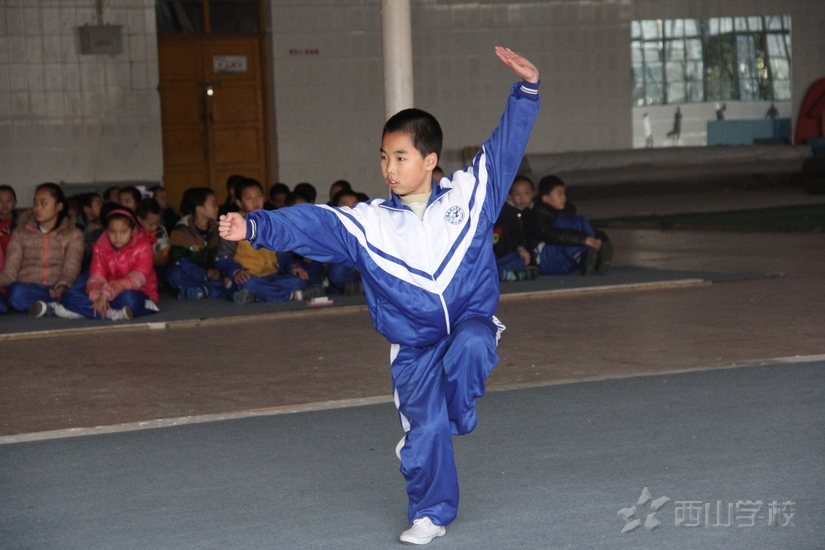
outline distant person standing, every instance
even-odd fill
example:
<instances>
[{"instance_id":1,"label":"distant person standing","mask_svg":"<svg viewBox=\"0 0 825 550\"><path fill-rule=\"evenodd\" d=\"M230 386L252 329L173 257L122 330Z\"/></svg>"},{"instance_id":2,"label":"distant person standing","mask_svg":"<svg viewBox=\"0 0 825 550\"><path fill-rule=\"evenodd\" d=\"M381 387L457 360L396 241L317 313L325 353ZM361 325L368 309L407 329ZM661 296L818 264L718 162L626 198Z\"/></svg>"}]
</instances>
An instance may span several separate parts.
<instances>
[{"instance_id":1,"label":"distant person standing","mask_svg":"<svg viewBox=\"0 0 825 550\"><path fill-rule=\"evenodd\" d=\"M681 122L683 116L681 112L680 107L678 107L674 115L674 125L672 130L667 134L667 138L670 138L672 146L678 146L680 138L681 130Z\"/></svg>"},{"instance_id":2,"label":"distant person standing","mask_svg":"<svg viewBox=\"0 0 825 550\"><path fill-rule=\"evenodd\" d=\"M765 116L766 119L775 120L779 115L778 109L776 108L775 103L771 102L771 104Z\"/></svg>"},{"instance_id":3,"label":"distant person standing","mask_svg":"<svg viewBox=\"0 0 825 550\"><path fill-rule=\"evenodd\" d=\"M716 116L717 120L725 120L726 103L722 103L720 107L717 103L717 105Z\"/></svg>"},{"instance_id":4,"label":"distant person standing","mask_svg":"<svg viewBox=\"0 0 825 550\"><path fill-rule=\"evenodd\" d=\"M643 113L643 126L645 137L645 148L654 148L654 140L652 132L652 129L648 113Z\"/></svg>"}]
</instances>

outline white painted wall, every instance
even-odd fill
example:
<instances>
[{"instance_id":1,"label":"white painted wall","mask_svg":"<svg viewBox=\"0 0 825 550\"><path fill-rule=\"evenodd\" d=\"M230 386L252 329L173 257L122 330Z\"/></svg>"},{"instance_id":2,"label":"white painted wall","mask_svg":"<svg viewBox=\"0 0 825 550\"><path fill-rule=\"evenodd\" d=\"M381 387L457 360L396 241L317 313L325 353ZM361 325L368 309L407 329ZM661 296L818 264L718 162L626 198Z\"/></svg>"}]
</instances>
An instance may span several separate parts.
<instances>
[{"instance_id":1,"label":"white painted wall","mask_svg":"<svg viewBox=\"0 0 825 550\"><path fill-rule=\"evenodd\" d=\"M631 106L630 21L637 19L791 14L792 18L793 68L793 102L777 105L782 116L794 116L809 84L825 75L825 56L821 56L825 6L821 0L604 0L498 1L414 0L412 5L415 88L416 105L435 114L442 124L446 138L441 164L449 171L461 168L461 148L482 143L497 122L513 77L492 54L493 45L509 45L535 62L542 73L542 111L531 138L528 153L626 149L634 147L634 125L641 125L641 112L635 115ZM281 180L291 185L304 180L315 183L324 198L330 182L343 177L372 196L385 193L378 169L378 151L383 120L380 13L378 0L328 0L308 6L298 0L272 0L273 52ZM711 103L683 107L683 143L705 143L706 109L715 119L715 107ZM672 127L674 107L650 108L655 135ZM755 108L761 118L768 105L740 106L728 101L727 118L750 116ZM318 49L318 56L288 55L290 49Z\"/></svg>"},{"instance_id":2,"label":"white painted wall","mask_svg":"<svg viewBox=\"0 0 825 550\"><path fill-rule=\"evenodd\" d=\"M80 183L128 181L161 181L163 169L161 141L154 0L104 1L103 24L123 25L123 53L112 55L79 55L78 25L98 24L94 0L5 0L0 7L0 183L12 185L17 191L19 206L30 205L34 187L45 181Z\"/></svg>"},{"instance_id":3,"label":"white painted wall","mask_svg":"<svg viewBox=\"0 0 825 550\"><path fill-rule=\"evenodd\" d=\"M597 0L504 1L412 0L415 95L417 105L436 114L445 129L443 165L448 171L461 168L461 148L482 143L497 122L513 77L492 54L494 44L508 45L535 61L542 73L542 110L528 149L529 153L624 149L633 147L634 115L631 107L630 22L635 19L789 14L793 21L793 98L790 108L795 116L808 85L825 74L821 32L825 27L825 4L820 0ZM104 23L124 25L124 52L115 56L79 56L77 25L96 23L94 0L6 0L0 3L0 182L14 185L23 206L30 201L32 188L42 181L93 182L162 180L162 161L154 0L104 0ZM279 179L291 185L304 180L315 184L324 200L330 183L343 177L373 197L386 192L378 170L380 132L384 119L380 0L270 0L267 6L273 121L272 154L280 168ZM707 118L703 111L682 120L686 130L693 119ZM672 125L672 112L662 114L665 126ZM293 54L289 51L317 50L318 54Z\"/></svg>"}]
</instances>

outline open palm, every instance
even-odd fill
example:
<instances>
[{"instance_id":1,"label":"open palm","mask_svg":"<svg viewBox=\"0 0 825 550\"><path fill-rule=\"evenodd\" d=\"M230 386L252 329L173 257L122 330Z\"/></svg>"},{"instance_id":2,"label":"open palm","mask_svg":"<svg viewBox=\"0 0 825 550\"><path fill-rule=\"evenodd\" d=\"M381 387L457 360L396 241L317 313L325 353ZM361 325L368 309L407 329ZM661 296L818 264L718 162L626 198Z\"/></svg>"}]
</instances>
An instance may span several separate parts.
<instances>
[{"instance_id":1,"label":"open palm","mask_svg":"<svg viewBox=\"0 0 825 550\"><path fill-rule=\"evenodd\" d=\"M517 54L508 48L496 46L495 52L497 56L521 78L525 81L536 84L539 80L539 71L534 65L525 58Z\"/></svg>"}]
</instances>

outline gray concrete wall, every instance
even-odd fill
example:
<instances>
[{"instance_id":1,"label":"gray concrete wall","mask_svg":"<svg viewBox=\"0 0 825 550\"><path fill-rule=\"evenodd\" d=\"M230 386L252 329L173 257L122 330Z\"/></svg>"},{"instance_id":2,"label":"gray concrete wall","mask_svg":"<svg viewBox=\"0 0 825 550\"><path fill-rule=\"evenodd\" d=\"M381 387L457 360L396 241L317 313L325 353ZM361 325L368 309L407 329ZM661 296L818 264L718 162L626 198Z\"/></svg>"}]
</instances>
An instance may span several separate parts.
<instances>
[{"instance_id":1,"label":"gray concrete wall","mask_svg":"<svg viewBox=\"0 0 825 550\"><path fill-rule=\"evenodd\" d=\"M67 182L160 181L163 172L154 5L153 0L123 0L119 2L104 2L103 23L123 26L123 53L110 55L80 55L78 26L98 24L94 0L45 0L41 1L7 0L0 5L0 183L12 185L17 190L19 206L30 205L34 187L43 181Z\"/></svg>"}]
</instances>

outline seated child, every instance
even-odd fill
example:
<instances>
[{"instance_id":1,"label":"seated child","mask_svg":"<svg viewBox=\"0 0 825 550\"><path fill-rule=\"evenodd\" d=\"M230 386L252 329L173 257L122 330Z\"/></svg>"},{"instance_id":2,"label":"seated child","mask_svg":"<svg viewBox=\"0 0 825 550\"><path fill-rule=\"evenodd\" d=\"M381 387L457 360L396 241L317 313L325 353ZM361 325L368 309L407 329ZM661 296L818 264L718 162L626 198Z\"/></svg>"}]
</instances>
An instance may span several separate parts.
<instances>
[{"instance_id":1,"label":"seated child","mask_svg":"<svg viewBox=\"0 0 825 550\"><path fill-rule=\"evenodd\" d=\"M64 293L60 303L55 308L55 315L65 318L95 318L115 320L125 320L157 312L158 296L157 282L153 266L153 256L152 247L156 239L138 226L132 212L122 206L105 211L105 231L94 245L92 260L85 288L80 288L76 285Z\"/></svg>"},{"instance_id":2,"label":"seated child","mask_svg":"<svg viewBox=\"0 0 825 550\"><path fill-rule=\"evenodd\" d=\"M82 267L82 271L87 270L91 260L93 246L102 233L103 229L99 219L103 202L102 198L95 192L81 194L77 201L78 213L76 225L84 234L84 255Z\"/></svg>"},{"instance_id":3,"label":"seated child","mask_svg":"<svg viewBox=\"0 0 825 550\"><path fill-rule=\"evenodd\" d=\"M539 272L544 275L567 274L579 269L584 275L598 274L603 275L607 273L613 256L613 248L605 233L593 229L585 217L576 215L575 207L566 201L566 191L564 182L556 176L547 176L540 181L538 192L539 198L527 217L528 221L528 240L535 257Z\"/></svg>"},{"instance_id":4,"label":"seated child","mask_svg":"<svg viewBox=\"0 0 825 550\"><path fill-rule=\"evenodd\" d=\"M290 192L289 188L284 183L280 183L273 184L268 193L269 199L265 207L266 210L276 210L285 206L286 199Z\"/></svg>"},{"instance_id":5,"label":"seated child","mask_svg":"<svg viewBox=\"0 0 825 550\"><path fill-rule=\"evenodd\" d=\"M279 253L264 249L255 250L247 240L238 242L221 239L217 254L216 266L224 276L233 281L234 287L233 301L238 304L243 304L257 301L266 302L279 302L293 300L305 300L323 295L323 288L316 286L308 289L308 273L288 254L280 255L284 260L279 262ZM250 178L246 178L236 184L235 189L238 211L241 215L262 210L264 205L263 188L259 182ZM287 268L282 272L278 265Z\"/></svg>"},{"instance_id":6,"label":"seated child","mask_svg":"<svg viewBox=\"0 0 825 550\"><path fill-rule=\"evenodd\" d=\"M178 293L178 299L199 299L208 297L231 298L232 294L215 265L215 261L220 240L217 225L218 207L215 194L210 188L198 187L188 189L184 192L180 211L184 215L170 234L170 248L168 264L167 279L171 288Z\"/></svg>"},{"instance_id":7,"label":"seated child","mask_svg":"<svg viewBox=\"0 0 825 550\"><path fill-rule=\"evenodd\" d=\"M327 276L330 290L334 292L346 295L360 295L364 294L363 285L361 281L361 274L356 268L342 264L332 263L327 266ZM332 202L332 206L341 207L354 208L358 201L357 193L351 189L342 188L334 196Z\"/></svg>"},{"instance_id":8,"label":"seated child","mask_svg":"<svg viewBox=\"0 0 825 550\"><path fill-rule=\"evenodd\" d=\"M133 186L128 186L119 190L118 197L118 204L127 208L133 212L137 210L138 205L143 198L140 190Z\"/></svg>"},{"instance_id":9,"label":"seated child","mask_svg":"<svg viewBox=\"0 0 825 550\"><path fill-rule=\"evenodd\" d=\"M8 306L5 297L6 289L0 289L0 314L4 314L8 312ZM4 255L2 247L0 247L0 273L2 272L4 265Z\"/></svg>"},{"instance_id":10,"label":"seated child","mask_svg":"<svg viewBox=\"0 0 825 550\"><path fill-rule=\"evenodd\" d=\"M422 545L446 534L446 526L457 517L459 501L458 479L452 437L469 433L477 426L476 400L484 395L486 379L498 360L497 345L503 327L494 316L500 292L490 234L524 154L531 128L538 114L538 70L530 62L506 48L496 47L496 55L523 80L513 86L499 125L474 158L472 169L455 172L451 179L433 180L432 174L441 153L443 134L436 118L416 108L402 110L387 121L382 132L380 167L392 197L385 200L375 199L349 209L307 204L279 210L251 212L244 218L233 212L220 221L221 236L229 240L249 240L253 247L295 251L320 261L353 265L361 271L368 307L377 330L391 342L392 389L404 435L397 448L408 495L407 516L412 526L400 535L401 542Z\"/></svg>"},{"instance_id":11,"label":"seated child","mask_svg":"<svg viewBox=\"0 0 825 550\"><path fill-rule=\"evenodd\" d=\"M352 191L352 188L350 182L346 180L340 179L331 184L329 191L329 201L327 204L330 206L338 206L335 202L336 196L339 192L346 190Z\"/></svg>"},{"instance_id":12,"label":"seated child","mask_svg":"<svg viewBox=\"0 0 825 550\"><path fill-rule=\"evenodd\" d=\"M64 292L75 284L80 272L83 254L83 235L75 226L74 217L69 214L66 198L60 186L53 183L43 183L36 188L32 210L21 215L19 225L12 235L5 256L5 264L0 277L0 288L8 287L7 298L9 305L17 311L28 311L32 316L39 317L48 314L54 314L54 307Z\"/></svg>"},{"instance_id":13,"label":"seated child","mask_svg":"<svg viewBox=\"0 0 825 550\"><path fill-rule=\"evenodd\" d=\"M13 188L7 185L0 185L0 249L5 252L11 237L12 233L17 226L18 216L16 209L16 194Z\"/></svg>"},{"instance_id":14,"label":"seated child","mask_svg":"<svg viewBox=\"0 0 825 550\"><path fill-rule=\"evenodd\" d=\"M160 206L154 198L146 198L141 201L136 216L138 224L146 231L155 237L156 241L153 246L153 263L158 282L159 289L164 290L168 289L167 282L167 267L171 243L166 229L162 224L162 211Z\"/></svg>"},{"instance_id":15,"label":"seated child","mask_svg":"<svg viewBox=\"0 0 825 550\"><path fill-rule=\"evenodd\" d=\"M531 180L525 176L518 176L514 181L507 196L509 202L505 203L494 226L493 233L493 246L500 281L515 281L535 279L538 275L538 269L532 264L531 255L527 248L527 243L524 224L524 211L530 207L534 194L534 186Z\"/></svg>"},{"instance_id":16,"label":"seated child","mask_svg":"<svg viewBox=\"0 0 825 550\"><path fill-rule=\"evenodd\" d=\"M173 207L169 205L168 198L168 192L163 186L157 185L149 189L152 194L152 198L156 201L160 208L161 212L161 224L167 231L167 232L172 230L180 219L180 217Z\"/></svg>"},{"instance_id":17,"label":"seated child","mask_svg":"<svg viewBox=\"0 0 825 550\"><path fill-rule=\"evenodd\" d=\"M111 186L104 191L103 196L104 203L113 203L118 204L118 199L120 188L116 186Z\"/></svg>"}]
</instances>

